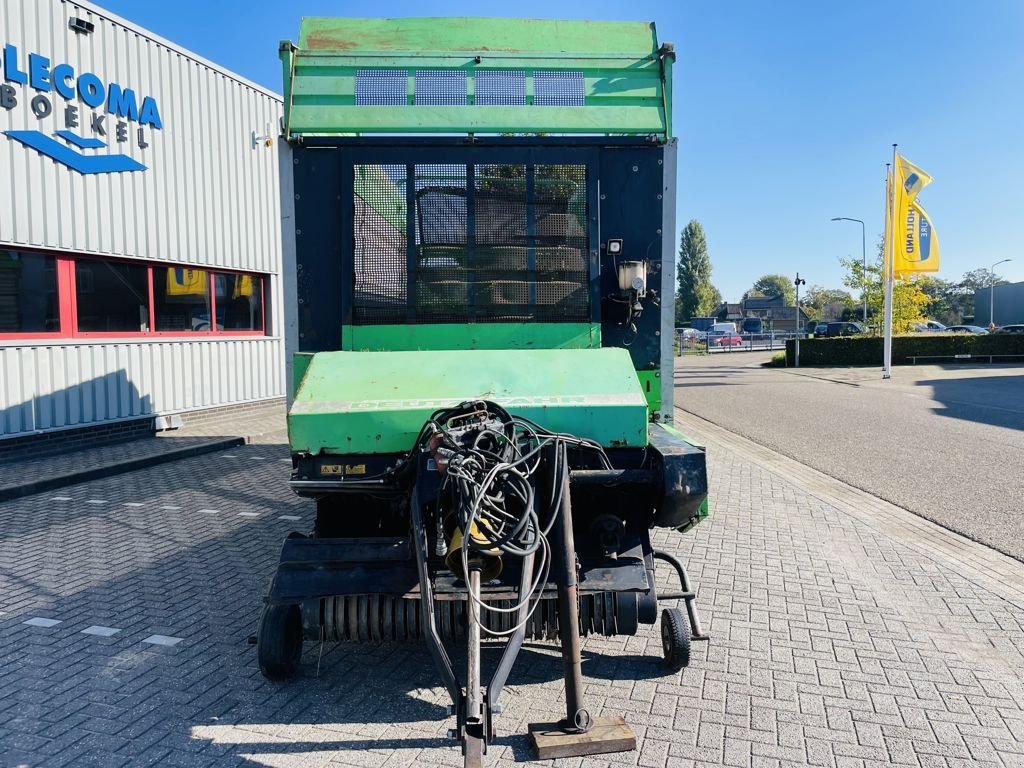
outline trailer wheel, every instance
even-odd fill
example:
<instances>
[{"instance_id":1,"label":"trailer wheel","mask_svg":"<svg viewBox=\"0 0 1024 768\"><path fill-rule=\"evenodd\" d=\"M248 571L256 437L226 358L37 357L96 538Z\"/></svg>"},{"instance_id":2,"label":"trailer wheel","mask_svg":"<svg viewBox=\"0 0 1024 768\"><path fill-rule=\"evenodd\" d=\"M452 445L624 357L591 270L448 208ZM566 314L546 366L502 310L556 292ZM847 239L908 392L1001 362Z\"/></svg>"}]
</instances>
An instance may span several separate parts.
<instances>
[{"instance_id":1,"label":"trailer wheel","mask_svg":"<svg viewBox=\"0 0 1024 768\"><path fill-rule=\"evenodd\" d=\"M259 666L263 675L269 679L280 680L290 677L297 670L301 656L303 639L301 613L298 605L266 605L262 611L257 639L257 654Z\"/></svg>"},{"instance_id":2,"label":"trailer wheel","mask_svg":"<svg viewBox=\"0 0 1024 768\"><path fill-rule=\"evenodd\" d=\"M677 608L668 608L663 610L661 620L661 630L664 658L667 665L672 671L678 671L688 665L690 660L690 646L691 638L690 625L687 617L684 612Z\"/></svg>"}]
</instances>

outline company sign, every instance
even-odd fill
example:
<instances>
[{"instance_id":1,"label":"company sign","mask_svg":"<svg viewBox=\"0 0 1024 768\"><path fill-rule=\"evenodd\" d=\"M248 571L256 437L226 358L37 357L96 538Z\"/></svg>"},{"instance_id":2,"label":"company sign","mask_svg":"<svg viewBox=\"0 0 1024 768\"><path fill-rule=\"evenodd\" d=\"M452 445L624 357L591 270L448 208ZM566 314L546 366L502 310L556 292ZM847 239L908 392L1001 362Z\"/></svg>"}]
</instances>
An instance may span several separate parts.
<instances>
[{"instance_id":1,"label":"company sign","mask_svg":"<svg viewBox=\"0 0 1024 768\"><path fill-rule=\"evenodd\" d=\"M109 173L146 170L146 166L125 153L96 154L92 151L112 146L133 144L143 150L147 148L154 131L162 130L163 124L156 99L149 95L139 96L136 91L114 82L105 82L93 72L78 72L72 64L54 63L47 57L37 53L22 54L16 46L8 43L2 50L3 78L0 82L0 108L9 111L27 108L40 124L57 130L14 130L4 132L6 136L82 174Z\"/></svg>"}]
</instances>

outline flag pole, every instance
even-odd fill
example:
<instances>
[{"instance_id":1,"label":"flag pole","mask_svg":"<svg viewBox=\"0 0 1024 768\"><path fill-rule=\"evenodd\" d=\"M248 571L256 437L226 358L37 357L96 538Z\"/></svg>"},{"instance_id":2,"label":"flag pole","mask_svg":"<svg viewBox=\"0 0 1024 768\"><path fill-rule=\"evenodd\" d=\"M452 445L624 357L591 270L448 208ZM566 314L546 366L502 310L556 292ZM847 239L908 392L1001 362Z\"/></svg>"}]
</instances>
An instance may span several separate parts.
<instances>
[{"instance_id":1,"label":"flag pole","mask_svg":"<svg viewBox=\"0 0 1024 768\"><path fill-rule=\"evenodd\" d=\"M891 183L887 185L887 202L886 209L889 237L884 249L885 253L883 257L884 303L883 379L891 379L892 335L893 311L893 276L895 253L895 242L896 238L893 217L893 211L896 193L895 187L897 174L896 169L896 152L897 144L893 144L893 155L891 179Z\"/></svg>"}]
</instances>

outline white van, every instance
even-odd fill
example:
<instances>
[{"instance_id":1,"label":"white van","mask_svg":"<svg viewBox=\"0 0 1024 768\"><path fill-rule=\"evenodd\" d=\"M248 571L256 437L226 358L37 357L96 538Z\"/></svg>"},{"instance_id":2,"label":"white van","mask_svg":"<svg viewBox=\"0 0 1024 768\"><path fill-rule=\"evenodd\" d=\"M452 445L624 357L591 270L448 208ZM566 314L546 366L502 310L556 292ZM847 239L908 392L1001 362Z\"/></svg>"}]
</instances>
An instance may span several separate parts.
<instances>
[{"instance_id":1,"label":"white van","mask_svg":"<svg viewBox=\"0 0 1024 768\"><path fill-rule=\"evenodd\" d=\"M713 336L717 336L731 334L736 334L737 332L736 324L733 322L720 322L712 325L708 335Z\"/></svg>"}]
</instances>

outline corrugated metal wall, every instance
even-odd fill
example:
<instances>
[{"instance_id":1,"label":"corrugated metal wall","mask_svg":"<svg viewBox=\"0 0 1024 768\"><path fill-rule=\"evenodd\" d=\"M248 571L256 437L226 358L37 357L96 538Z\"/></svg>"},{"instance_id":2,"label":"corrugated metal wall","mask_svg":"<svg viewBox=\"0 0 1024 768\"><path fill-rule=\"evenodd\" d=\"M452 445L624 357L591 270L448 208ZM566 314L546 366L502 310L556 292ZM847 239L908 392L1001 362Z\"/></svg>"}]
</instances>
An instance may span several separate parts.
<instances>
[{"instance_id":1,"label":"corrugated metal wall","mask_svg":"<svg viewBox=\"0 0 1024 768\"><path fill-rule=\"evenodd\" d=\"M282 103L274 94L223 71L91 5L59 0L3 0L0 4L0 43L17 46L21 68L26 70L29 52L46 55L52 64L69 63L78 75L92 71L106 84L113 82L157 101L163 129L145 128L146 149L135 144L137 125L129 122L129 142L114 143L113 116L108 115L106 139L114 152L127 153L147 167L144 171L82 175L0 134L0 247L40 248L253 271L270 275L268 337L239 339L115 341L37 345L0 341L0 436L148 413L160 413L284 396L281 236L277 135ZM80 106L80 134L88 137L91 111L81 100L66 101L55 92L46 93L53 105L52 114L39 120L28 104L37 92L24 85L16 86L18 106L0 110L0 130L38 130L50 135L65 128L63 110L68 103ZM74 33L67 26L71 17L86 19L96 26L91 34ZM274 146L253 146L252 131L263 134L269 129ZM276 50L257 54L276 58Z\"/></svg>"},{"instance_id":2,"label":"corrugated metal wall","mask_svg":"<svg viewBox=\"0 0 1024 768\"><path fill-rule=\"evenodd\" d=\"M152 343L95 343L76 345L5 346L0 349L0 435L10 436L63 427L92 424L106 420L198 409L283 396L280 341L269 338L256 340L228 339L204 342L163 341Z\"/></svg>"}]
</instances>

